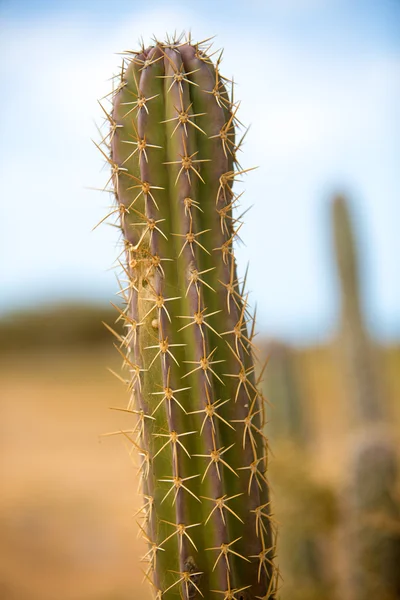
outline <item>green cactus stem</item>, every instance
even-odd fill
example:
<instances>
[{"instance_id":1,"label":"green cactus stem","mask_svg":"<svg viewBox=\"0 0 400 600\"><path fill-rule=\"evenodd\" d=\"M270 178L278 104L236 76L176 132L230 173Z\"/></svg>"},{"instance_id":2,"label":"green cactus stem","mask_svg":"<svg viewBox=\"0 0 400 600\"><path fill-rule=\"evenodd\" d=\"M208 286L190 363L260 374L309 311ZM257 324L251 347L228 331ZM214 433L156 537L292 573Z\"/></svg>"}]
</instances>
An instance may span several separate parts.
<instances>
[{"instance_id":1,"label":"green cactus stem","mask_svg":"<svg viewBox=\"0 0 400 600\"><path fill-rule=\"evenodd\" d=\"M274 599L277 574L274 566L275 538L267 478L267 444L262 431L265 409L255 374L253 351L254 323L242 285L238 280L233 249L241 224L231 211L239 202L232 188L235 180L246 172L237 163L237 106L227 92L229 81L220 74L220 59L213 65L202 44L169 40L135 52L127 51L116 91L112 95L112 111L106 113L111 129L105 139L104 155L110 164L124 244L121 256L124 283L121 294L126 305L118 317L124 321L126 334L117 345L125 366L130 397L128 409L136 420L132 433L125 434L141 458L140 470L144 499L140 527L149 547L144 559L146 575L157 599Z\"/></svg>"}]
</instances>

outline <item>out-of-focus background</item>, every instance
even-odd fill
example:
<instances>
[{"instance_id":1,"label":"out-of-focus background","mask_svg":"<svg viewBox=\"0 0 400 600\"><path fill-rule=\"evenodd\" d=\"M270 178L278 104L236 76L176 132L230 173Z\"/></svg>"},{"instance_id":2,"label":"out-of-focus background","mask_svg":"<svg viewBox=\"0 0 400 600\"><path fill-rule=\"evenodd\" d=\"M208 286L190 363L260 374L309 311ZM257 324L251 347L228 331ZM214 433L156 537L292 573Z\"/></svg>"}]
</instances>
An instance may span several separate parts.
<instances>
[{"instance_id":1,"label":"out-of-focus background","mask_svg":"<svg viewBox=\"0 0 400 600\"><path fill-rule=\"evenodd\" d=\"M252 124L244 144L243 167L260 166L245 177L242 209L253 205L242 231L245 244L236 249L242 275L248 260L251 301L258 306L259 348L270 359L263 384L272 406L268 426L272 452L270 464L274 511L281 526L279 557L283 577L282 600L393 600L400 597L400 485L397 475L400 434L400 237L398 233L400 218L400 2L396 0L204 0L200 3L124 0L0 0L1 145L0 290L0 432L1 487L0 508L0 600L124 600L149 597L138 563L143 549L136 537L135 512L139 505L135 462L119 437L100 435L124 428L124 416L108 407L126 405L125 389L106 369L119 370L119 360L101 320L112 324L117 314L108 306L118 289L112 268L118 253L118 230L106 225L91 230L108 211L109 195L90 189L103 187L110 175L90 138L100 139L95 123L103 123L98 100L111 90L110 78L121 62L118 52L138 46L138 40L186 29L198 40L217 34L215 48L224 47L224 73L236 79L242 121Z\"/></svg>"}]
</instances>

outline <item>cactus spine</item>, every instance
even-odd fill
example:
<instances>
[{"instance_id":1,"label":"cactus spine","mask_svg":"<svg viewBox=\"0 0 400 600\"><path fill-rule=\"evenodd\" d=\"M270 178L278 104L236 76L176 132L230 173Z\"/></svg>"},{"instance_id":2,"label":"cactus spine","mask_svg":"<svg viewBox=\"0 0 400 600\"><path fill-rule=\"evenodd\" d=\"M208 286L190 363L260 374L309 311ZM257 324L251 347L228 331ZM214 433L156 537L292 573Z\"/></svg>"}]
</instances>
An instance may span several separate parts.
<instances>
[{"instance_id":1,"label":"cactus spine","mask_svg":"<svg viewBox=\"0 0 400 600\"><path fill-rule=\"evenodd\" d=\"M231 213L239 198L231 191L235 179L245 172L237 163L238 144L235 137L237 107L226 91L227 80L219 73L220 59L213 65L202 44L172 40L135 52L127 51L117 89L112 95L113 111L106 114L111 127L104 141L111 152L103 152L111 168L124 244L124 310L119 314L127 330L118 347L128 374L127 385L131 394L128 409L137 420L132 434L125 433L141 457L140 469L144 498L140 528L148 544L145 571L156 598L267 599L273 598L277 573L273 565L275 538L269 504L266 439L263 434L263 401L254 372L253 349L254 322L237 276L232 244L241 226Z\"/></svg>"}]
</instances>

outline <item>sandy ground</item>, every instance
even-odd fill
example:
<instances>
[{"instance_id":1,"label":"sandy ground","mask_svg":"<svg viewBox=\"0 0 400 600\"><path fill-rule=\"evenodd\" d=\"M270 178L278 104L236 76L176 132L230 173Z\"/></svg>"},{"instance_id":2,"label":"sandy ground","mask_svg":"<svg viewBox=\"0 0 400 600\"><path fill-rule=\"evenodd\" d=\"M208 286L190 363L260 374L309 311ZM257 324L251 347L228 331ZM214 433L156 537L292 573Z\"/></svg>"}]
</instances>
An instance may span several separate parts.
<instances>
[{"instance_id":1,"label":"sandy ground","mask_svg":"<svg viewBox=\"0 0 400 600\"><path fill-rule=\"evenodd\" d=\"M114 357L100 353L95 360L89 354L22 356L2 362L0 373L0 461L2 488L0 503L0 600L123 600L134 597L145 599L149 597L149 586L142 583L139 560L144 548L136 536L137 529L133 515L141 503L137 493L136 467L121 436L99 438L101 433L131 427L130 416L107 408L111 406L124 406L127 399L122 385L105 370L107 365L118 367Z\"/></svg>"},{"instance_id":2,"label":"sandy ground","mask_svg":"<svg viewBox=\"0 0 400 600\"><path fill-rule=\"evenodd\" d=\"M126 406L127 398L123 385L106 370L107 365L119 371L118 357L110 352L99 351L95 357L89 351L15 356L0 361L0 464L1 478L0 515L0 600L149 600L149 587L143 580L139 559L145 548L138 538L134 515L140 504L137 488L136 465L122 436L100 437L102 433L129 428L132 422L129 415L108 409L112 406ZM340 382L340 374L334 369L328 352L316 349L302 352L298 363L314 436L311 446L312 460L309 467L322 483L340 482L346 463L346 445L342 443L348 434L345 397ZM400 352L386 355L384 377L394 420L400 435Z\"/></svg>"}]
</instances>

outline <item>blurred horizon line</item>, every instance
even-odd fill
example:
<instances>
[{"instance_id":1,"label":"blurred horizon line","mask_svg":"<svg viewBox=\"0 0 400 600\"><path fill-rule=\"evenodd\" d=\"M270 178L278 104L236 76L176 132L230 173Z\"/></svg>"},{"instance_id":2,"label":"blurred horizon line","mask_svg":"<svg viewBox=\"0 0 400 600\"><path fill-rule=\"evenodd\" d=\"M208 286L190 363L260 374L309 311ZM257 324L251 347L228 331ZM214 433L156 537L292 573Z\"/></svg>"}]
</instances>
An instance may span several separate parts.
<instances>
[{"instance_id":1,"label":"blurred horizon line","mask_svg":"<svg viewBox=\"0 0 400 600\"><path fill-rule=\"evenodd\" d=\"M340 306L334 314L323 319L301 318L286 319L286 328L277 326L265 318L256 318L257 337L261 340L277 341L290 345L301 347L329 344L339 336L340 324ZM32 298L25 303L20 301L13 305L9 302L4 305L0 302L0 334L2 326L9 324L22 316L45 315L46 311L57 313L64 309L69 312L82 310L96 314L104 310L105 313L114 311L117 317L117 312L111 307L111 303L120 304L117 294L107 294L104 288L101 293L93 296L85 295L78 296L72 293L64 294L46 298L42 296L38 297L32 303ZM382 345L395 346L400 343L400 322L390 326L375 318L370 320L364 315L365 326L373 342Z\"/></svg>"}]
</instances>

